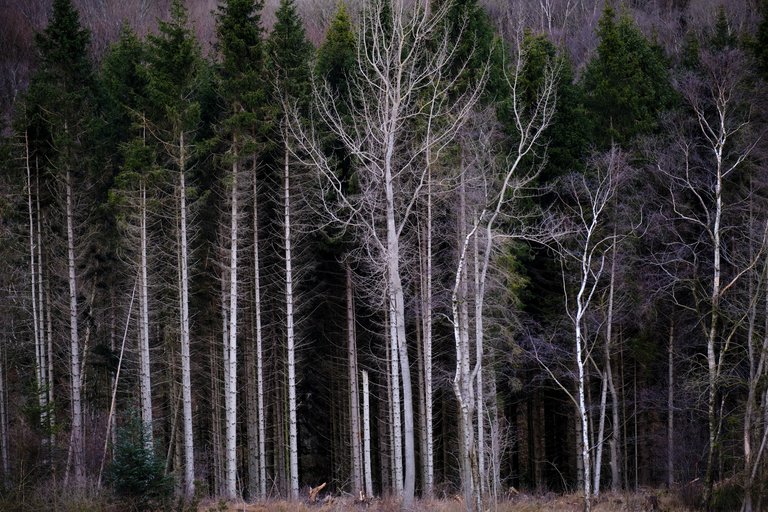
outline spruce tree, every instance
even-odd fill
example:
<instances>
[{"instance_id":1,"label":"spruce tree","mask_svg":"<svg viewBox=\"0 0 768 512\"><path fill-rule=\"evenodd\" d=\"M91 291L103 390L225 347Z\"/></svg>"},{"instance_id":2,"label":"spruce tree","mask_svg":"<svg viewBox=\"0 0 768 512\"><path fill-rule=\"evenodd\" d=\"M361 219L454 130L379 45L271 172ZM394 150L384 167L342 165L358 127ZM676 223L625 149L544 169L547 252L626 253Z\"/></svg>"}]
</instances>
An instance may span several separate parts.
<instances>
[{"instance_id":1,"label":"spruce tree","mask_svg":"<svg viewBox=\"0 0 768 512\"><path fill-rule=\"evenodd\" d=\"M328 82L335 92L344 98L347 93L346 87L348 80L352 79L357 65L357 44L356 37L349 14L344 3L340 2L337 10L326 33L325 40L318 50L316 61L316 68L317 74Z\"/></svg>"},{"instance_id":2,"label":"spruce tree","mask_svg":"<svg viewBox=\"0 0 768 512\"><path fill-rule=\"evenodd\" d=\"M182 429L184 456L184 493L188 498L194 494L194 468L195 464L193 428L190 350L191 338L190 299L190 266L191 228L188 184L198 148L201 123L201 91L205 88L206 71L199 47L189 26L187 12L181 0L173 0L170 19L159 23L159 34L148 37L147 87L149 103L148 118L153 134L158 140L158 164L175 175L173 199L175 213L169 216L174 220L173 227L169 227L175 234L175 246L172 251L179 268L171 272L178 278L169 281L179 283L175 292L178 302L177 316L180 342L181 372Z\"/></svg>"},{"instance_id":3,"label":"spruce tree","mask_svg":"<svg viewBox=\"0 0 768 512\"><path fill-rule=\"evenodd\" d=\"M228 208L222 215L226 221L220 224L222 230L229 231L227 238L228 246L219 251L225 255L221 264L228 270L222 278L230 299L221 305L228 321L224 351L226 435L225 440L225 474L226 494L233 499L236 494L237 470L236 452L237 408L237 343L238 321L238 252L241 236L238 220L241 215L243 193L241 168L249 162L255 184L257 163L254 155L258 142L257 134L264 103L262 30L260 17L261 3L250 0L229 0L219 8L217 17L218 49L222 58L219 73L223 98L226 103L225 119L222 123L222 135L228 147L224 161L225 192ZM264 463L258 469L256 459L265 457L262 443L257 458L255 450L256 436L253 428L249 428L249 472L252 496L257 494L255 473L259 471L262 483ZM257 421L251 396L257 392L249 380L248 397L249 425ZM256 203L257 194L254 190L254 213L258 207ZM259 493L263 496L263 485L258 485ZM260 359L260 342L256 348ZM263 417L263 406L258 414ZM258 225L253 232L257 236Z\"/></svg>"},{"instance_id":4,"label":"spruce tree","mask_svg":"<svg viewBox=\"0 0 768 512\"><path fill-rule=\"evenodd\" d=\"M598 23L599 42L596 55L588 64L582 83L587 111L592 121L593 143L600 149L605 149L613 143L625 146L637 135L650 133L657 129L659 114L672 106L674 96L672 92L665 59L660 48L646 40L626 11L617 17L613 7L607 5Z\"/></svg>"},{"instance_id":5,"label":"spruce tree","mask_svg":"<svg viewBox=\"0 0 768 512\"><path fill-rule=\"evenodd\" d=\"M298 449L296 347L297 339L294 318L295 299L298 286L294 270L296 266L297 232L294 226L298 203L302 200L301 194L294 194L297 183L296 169L291 160L291 147L288 124L292 115L287 109L297 110L300 116L308 112L311 92L309 60L312 54L312 46L307 40L302 22L292 0L282 0L276 14L276 22L267 42L268 66L274 86L271 91L272 113L272 135L275 146L275 168L282 168L280 199L283 207L283 214L279 224L283 247L285 312L286 366L287 373L288 459L288 496L295 500L298 496L299 485L298 464Z\"/></svg>"},{"instance_id":6,"label":"spruce tree","mask_svg":"<svg viewBox=\"0 0 768 512\"><path fill-rule=\"evenodd\" d=\"M71 386L71 434L70 439L71 465L76 485L82 485L85 479L84 440L82 403L82 353L78 309L80 297L78 287L82 272L78 264L82 219L86 218L83 205L76 197L80 191L87 189L94 176L90 171L94 160L94 141L97 122L95 98L98 96L88 50L90 42L89 32L81 26L79 15L70 0L54 0L49 25L35 39L40 65L31 79L23 111L25 117L19 121L23 131L33 132L47 176L53 179L62 199L58 218L63 219L63 225L57 226L56 232L64 233L67 257L66 262L68 283L69 355Z\"/></svg>"}]
</instances>

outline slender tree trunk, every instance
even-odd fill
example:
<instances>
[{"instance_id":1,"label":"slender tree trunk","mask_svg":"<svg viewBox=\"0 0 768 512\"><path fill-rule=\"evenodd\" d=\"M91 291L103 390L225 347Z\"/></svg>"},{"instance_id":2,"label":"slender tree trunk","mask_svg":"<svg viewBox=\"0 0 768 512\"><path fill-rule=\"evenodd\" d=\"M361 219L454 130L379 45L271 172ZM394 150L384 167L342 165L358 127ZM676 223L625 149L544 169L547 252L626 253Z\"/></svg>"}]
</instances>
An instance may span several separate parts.
<instances>
[{"instance_id":1,"label":"slender tree trunk","mask_svg":"<svg viewBox=\"0 0 768 512\"><path fill-rule=\"evenodd\" d=\"M182 398L182 402L184 433L184 487L186 496L191 497L194 493L195 484L194 459L194 445L192 415L192 403L190 353L189 293L188 288L189 281L188 258L186 187L185 181L186 157L183 131L179 137L180 144L179 181L180 245L180 311Z\"/></svg>"},{"instance_id":2,"label":"slender tree trunk","mask_svg":"<svg viewBox=\"0 0 768 512\"><path fill-rule=\"evenodd\" d=\"M149 339L148 296L147 255L147 214L146 183L142 180L140 186L140 282L139 305L140 309L139 326L140 386L142 423L146 433L145 448L150 451L154 450L153 425Z\"/></svg>"},{"instance_id":3,"label":"slender tree trunk","mask_svg":"<svg viewBox=\"0 0 768 512\"><path fill-rule=\"evenodd\" d=\"M577 388L578 411L581 429L581 456L584 474L583 481L583 489L585 505L585 512L591 511L591 503L590 499L591 493L591 479L590 470L591 464L588 422L588 413L585 400L585 388L586 388L584 352L581 323L581 315L577 313L575 324L576 330L576 356L578 377ZM579 303L578 308L581 313L581 296L578 297Z\"/></svg>"},{"instance_id":4,"label":"slender tree trunk","mask_svg":"<svg viewBox=\"0 0 768 512\"><path fill-rule=\"evenodd\" d=\"M388 316L390 332L389 340L390 358L390 375L389 379L391 400L390 405L391 423L390 421L391 437L392 465L392 485L397 496L402 496L404 484L403 476L402 425L400 389L399 385L400 375L399 354L398 349L395 304L391 293L388 298L389 310ZM387 287L391 291L391 286Z\"/></svg>"},{"instance_id":5,"label":"slender tree trunk","mask_svg":"<svg viewBox=\"0 0 768 512\"><path fill-rule=\"evenodd\" d=\"M256 329L256 369L257 391L258 439L259 469L259 495L262 500L266 499L266 422L264 398L263 339L261 308L261 296L259 244L258 201L258 191L255 167L253 173L253 230L254 244L253 248L254 254L254 302Z\"/></svg>"},{"instance_id":6,"label":"slender tree trunk","mask_svg":"<svg viewBox=\"0 0 768 512\"><path fill-rule=\"evenodd\" d=\"M360 442L361 438L359 409L360 405L358 380L356 336L354 303L352 279L352 271L350 265L346 262L346 286L347 306L348 364L350 395L350 414L352 477L353 494L360 493L363 488L363 480Z\"/></svg>"},{"instance_id":7,"label":"slender tree trunk","mask_svg":"<svg viewBox=\"0 0 768 512\"><path fill-rule=\"evenodd\" d=\"M414 499L415 487L415 451L414 412L410 371L405 324L405 302L400 270L400 246L399 233L395 220L395 199L393 162L396 143L395 138L398 128L400 104L396 102L391 107L387 121L387 136L384 163L384 182L386 205L385 211L386 223L386 260L388 283L391 305L391 320L393 332L393 344L396 348L400 367L400 378L402 382L405 474L401 493L404 507L410 507ZM398 381L393 374L393 387L398 389ZM396 407L399 416L399 402Z\"/></svg>"},{"instance_id":8,"label":"slender tree trunk","mask_svg":"<svg viewBox=\"0 0 768 512\"><path fill-rule=\"evenodd\" d=\"M483 298L479 296L482 291L480 284L480 274L479 261L480 257L478 240L480 231L476 231L474 237L474 283L475 299L474 303L475 309L475 361L476 391L477 445L478 471L477 492L482 497L487 489L485 469L485 437L484 416L485 412L484 401L485 397L483 384L484 334L483 307ZM475 226L480 221L476 217Z\"/></svg>"},{"instance_id":9,"label":"slender tree trunk","mask_svg":"<svg viewBox=\"0 0 768 512\"><path fill-rule=\"evenodd\" d=\"M42 289L40 281L42 276L39 272L40 262L35 260L40 248L36 246L35 224L33 210L31 171L27 133L25 131L25 163L27 179L28 216L30 276L34 342L35 350L35 369L37 401L39 408L39 423L42 430L47 432L47 378L46 349L44 340L43 325L42 297L40 297ZM45 446L47 439L47 434L43 441L43 452L47 454L48 450Z\"/></svg>"},{"instance_id":10,"label":"slender tree trunk","mask_svg":"<svg viewBox=\"0 0 768 512\"><path fill-rule=\"evenodd\" d=\"M602 461L603 450L605 434L605 424L607 412L606 410L607 400L608 379L607 372L604 371L601 378L601 395L600 402L598 432L595 444L596 452L594 460L594 472L593 495L598 496L600 492Z\"/></svg>"},{"instance_id":11,"label":"slender tree trunk","mask_svg":"<svg viewBox=\"0 0 768 512\"><path fill-rule=\"evenodd\" d=\"M613 328L614 293L615 289L615 274L616 246L614 245L612 257L609 291L608 315L606 329L606 338L605 371L607 378L608 387L611 397L611 409L612 413L611 436L609 443L610 453L611 481L611 491L618 492L621 487L621 480L620 443L621 435L619 415L620 411L620 407L617 389L614 380L612 364Z\"/></svg>"},{"instance_id":12,"label":"slender tree trunk","mask_svg":"<svg viewBox=\"0 0 768 512\"><path fill-rule=\"evenodd\" d=\"M3 487L8 488L11 479L10 470L9 447L8 422L7 403L7 388L5 374L6 365L5 356L5 344L0 345L0 457L2 465L3 475Z\"/></svg>"},{"instance_id":13,"label":"slender tree trunk","mask_svg":"<svg viewBox=\"0 0 768 512\"><path fill-rule=\"evenodd\" d=\"M433 497L434 479L433 421L432 344L432 228L432 212L431 167L428 163L427 176L427 208L425 232L425 275L424 280L423 337L424 395L425 413L424 417L425 429L424 468L423 497L427 499Z\"/></svg>"},{"instance_id":14,"label":"slender tree trunk","mask_svg":"<svg viewBox=\"0 0 768 512\"><path fill-rule=\"evenodd\" d=\"M667 460L668 486L671 490L674 485L674 387L673 373L674 353L674 323L670 322L669 338L668 345L668 389L667 420Z\"/></svg>"},{"instance_id":15,"label":"slender tree trunk","mask_svg":"<svg viewBox=\"0 0 768 512\"><path fill-rule=\"evenodd\" d=\"M369 383L368 372L363 369L362 374L363 398L363 457L365 480L365 494L367 498L373 497L373 487L371 461L371 431L370 424Z\"/></svg>"},{"instance_id":16,"label":"slender tree trunk","mask_svg":"<svg viewBox=\"0 0 768 512\"><path fill-rule=\"evenodd\" d=\"M71 445L75 485L79 487L85 483L83 421L81 394L81 386L82 382L81 371L80 344L78 324L78 303L75 254L73 198L73 188L71 172L68 168L65 175L66 199L66 219L68 270L69 294L70 348L71 389L72 428Z\"/></svg>"},{"instance_id":17,"label":"slender tree trunk","mask_svg":"<svg viewBox=\"0 0 768 512\"><path fill-rule=\"evenodd\" d=\"M716 344L719 327L719 307L721 292L721 237L722 193L723 180L722 171L722 146L715 151L717 166L715 189L715 204L714 221L712 230L713 252L713 258L712 283L710 301L711 308L707 338L707 363L709 380L708 385L708 408L709 444L705 477L705 487L704 504L706 508L710 508L714 478L714 466L718 448L717 425L717 409L716 405L718 384ZM721 359L724 354L720 354Z\"/></svg>"},{"instance_id":18,"label":"slender tree trunk","mask_svg":"<svg viewBox=\"0 0 768 512\"><path fill-rule=\"evenodd\" d=\"M211 395L211 403L212 443L213 488L216 495L223 494L224 488L223 482L224 480L223 473L224 464L222 450L221 415L220 414L220 383L217 352L216 348L217 344L211 340L209 348L210 365Z\"/></svg>"},{"instance_id":19,"label":"slender tree trunk","mask_svg":"<svg viewBox=\"0 0 768 512\"><path fill-rule=\"evenodd\" d=\"M54 374L53 347L53 326L52 321L50 285L49 280L46 280L45 292L46 298L45 304L46 310L46 329L48 353L48 381L50 385L48 387L48 404L54 404L54 382L53 378ZM54 408L51 407L49 422L51 429L49 434L50 438L50 445L53 449L55 442L55 421ZM51 466L51 470L55 473L55 466ZM38 214L39 212L39 198L38 200ZM41 233L38 228L38 235Z\"/></svg>"},{"instance_id":20,"label":"slender tree trunk","mask_svg":"<svg viewBox=\"0 0 768 512\"><path fill-rule=\"evenodd\" d=\"M298 499L298 447L296 387L295 348L294 321L293 312L294 303L292 260L290 173L289 158L289 149L286 144L284 151L284 231L285 253L285 284L287 349L288 381L289 443L290 498L294 500Z\"/></svg>"},{"instance_id":21,"label":"slender tree trunk","mask_svg":"<svg viewBox=\"0 0 768 512\"><path fill-rule=\"evenodd\" d=\"M237 290L238 224L238 167L237 154L232 165L232 184L230 202L231 208L230 215L229 294L229 317L228 340L225 348L227 352L226 363L228 367L226 374L227 378L225 399L226 421L226 494L231 500L237 497L237 463L236 459L237 445L236 439L237 427L237 318L238 301Z\"/></svg>"}]
</instances>

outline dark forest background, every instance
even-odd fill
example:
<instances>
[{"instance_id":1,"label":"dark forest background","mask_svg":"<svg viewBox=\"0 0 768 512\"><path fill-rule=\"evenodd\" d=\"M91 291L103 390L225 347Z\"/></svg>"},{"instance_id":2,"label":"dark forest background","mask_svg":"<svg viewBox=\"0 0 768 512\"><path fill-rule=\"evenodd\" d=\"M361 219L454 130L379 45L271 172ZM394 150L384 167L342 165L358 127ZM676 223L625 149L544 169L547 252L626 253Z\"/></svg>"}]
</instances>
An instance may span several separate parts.
<instances>
[{"instance_id":1,"label":"dark forest background","mask_svg":"<svg viewBox=\"0 0 768 512\"><path fill-rule=\"evenodd\" d=\"M259 1L56 0L0 3L0 447L3 494L10 504L58 499L61 489L107 487L139 509L160 506L172 497L295 498L317 485L361 499L388 494L404 501L461 494L467 509L478 509L518 491L583 493L586 507L599 492L669 487L684 493L691 506L723 510L761 510L768 501L768 186L765 81L768 77L768 5L758 0L655 0L618 2L597 0Z\"/></svg>"}]
</instances>

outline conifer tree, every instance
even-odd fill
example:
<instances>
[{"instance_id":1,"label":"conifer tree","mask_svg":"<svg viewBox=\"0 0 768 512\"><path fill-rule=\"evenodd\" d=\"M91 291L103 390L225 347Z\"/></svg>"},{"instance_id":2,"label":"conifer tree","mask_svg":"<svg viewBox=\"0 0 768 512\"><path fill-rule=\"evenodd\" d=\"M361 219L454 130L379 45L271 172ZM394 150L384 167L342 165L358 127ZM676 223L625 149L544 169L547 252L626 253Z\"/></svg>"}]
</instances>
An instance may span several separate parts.
<instances>
[{"instance_id":1,"label":"conifer tree","mask_svg":"<svg viewBox=\"0 0 768 512\"><path fill-rule=\"evenodd\" d=\"M223 122L222 134L228 147L225 163L229 170L225 173L229 211L228 283L229 301L226 307L229 322L224 350L225 374L226 444L226 493L231 498L235 498L237 477L236 448L236 430L238 300L238 252L240 230L237 223L241 216L243 191L241 167L251 165L255 187L257 128L262 121L260 117L263 101L263 59L262 32L260 17L261 3L250 0L230 0L219 7L217 18L218 48L223 61L219 67L223 97L226 102L226 118ZM259 421L259 436L258 464L256 460L254 428L249 429L249 473L252 495L258 494L263 498L265 493L263 403L254 418L253 404L249 403L248 427ZM261 365L261 330L259 326L257 334L257 364ZM258 208L257 201L258 193L253 189L254 219ZM258 251L258 224L254 227L255 251ZM255 487L257 470L259 474L258 492ZM249 401L254 392L249 382ZM262 384L255 392L263 396ZM263 381L260 370L257 381Z\"/></svg>"},{"instance_id":2,"label":"conifer tree","mask_svg":"<svg viewBox=\"0 0 768 512\"><path fill-rule=\"evenodd\" d=\"M271 93L271 101L275 103L272 120L275 145L280 148L282 171L282 240L284 247L285 320L288 411L288 494L293 500L298 497L299 482L298 467L298 436L296 382L296 338L294 314L295 298L294 266L295 262L294 245L296 234L293 224L298 198L293 192L295 184L287 122L287 108L294 108L303 113L307 111L310 98L310 74L309 59L313 50L311 44L307 41L303 25L293 0L281 0L276 16L277 20L267 42L268 68L271 72L274 87Z\"/></svg>"},{"instance_id":3,"label":"conifer tree","mask_svg":"<svg viewBox=\"0 0 768 512\"><path fill-rule=\"evenodd\" d=\"M617 18L614 8L607 4L599 21L597 33L599 38L596 56L588 63L582 82L586 107L592 121L593 141L599 149L606 149L613 143L624 146L636 135L652 133L657 127L659 113L671 107L674 98L665 61L661 49L647 40L626 12L622 12Z\"/></svg>"},{"instance_id":4,"label":"conifer tree","mask_svg":"<svg viewBox=\"0 0 768 512\"><path fill-rule=\"evenodd\" d=\"M79 15L70 0L54 0L50 24L35 38L40 60L40 67L32 78L26 101L26 122L37 126L41 144L47 156L44 161L48 162L48 171L55 180L63 198L62 212L67 251L67 274L69 286L69 318L71 398L71 432L69 452L75 485L83 485L85 477L84 442L82 400L82 351L79 324L79 278L77 228L83 212L76 210L76 195L90 177L88 167L92 160L90 151L95 127L95 92L94 76L88 53L90 38L89 32L81 26Z\"/></svg>"},{"instance_id":5,"label":"conifer tree","mask_svg":"<svg viewBox=\"0 0 768 512\"><path fill-rule=\"evenodd\" d=\"M148 116L151 127L161 149L157 162L165 169L175 172L177 179L174 184L175 214L175 248L178 264L178 309L180 338L182 410L184 465L184 494L190 497L194 492L194 447L190 355L190 302L189 293L190 273L189 269L190 227L187 183L195 154L196 137L201 123L200 93L204 76L204 66L199 47L189 26L187 12L181 0L173 0L170 19L159 23L159 33L148 38L147 88L150 107Z\"/></svg>"}]
</instances>

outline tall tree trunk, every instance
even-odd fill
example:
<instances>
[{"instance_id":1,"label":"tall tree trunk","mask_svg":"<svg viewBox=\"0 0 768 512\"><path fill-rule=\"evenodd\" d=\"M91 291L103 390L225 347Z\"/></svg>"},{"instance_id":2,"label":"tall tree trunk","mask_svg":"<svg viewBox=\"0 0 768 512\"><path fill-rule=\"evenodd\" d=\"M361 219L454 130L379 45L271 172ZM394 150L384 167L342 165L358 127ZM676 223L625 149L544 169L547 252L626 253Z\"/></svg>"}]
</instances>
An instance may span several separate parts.
<instances>
[{"instance_id":1,"label":"tall tree trunk","mask_svg":"<svg viewBox=\"0 0 768 512\"><path fill-rule=\"evenodd\" d=\"M27 134L25 131L25 163L27 179L28 219L30 276L33 325L33 330L35 353L35 370L37 399L39 410L39 425L43 432L47 432L47 378L46 349L44 339L42 300L40 296L42 289L40 281L42 276L39 272L40 262L35 260L40 248L36 246L35 225L33 211L31 168L29 154L29 146ZM48 449L44 446L43 450L47 457ZM44 445L48 439L46 435L43 440Z\"/></svg>"},{"instance_id":2,"label":"tall tree trunk","mask_svg":"<svg viewBox=\"0 0 768 512\"><path fill-rule=\"evenodd\" d=\"M369 383L368 372L363 369L362 374L363 398L363 457L365 481L365 494L367 498L373 497L373 488L371 464L371 435L370 422Z\"/></svg>"},{"instance_id":3,"label":"tall tree trunk","mask_svg":"<svg viewBox=\"0 0 768 512\"><path fill-rule=\"evenodd\" d=\"M67 168L65 177L66 199L66 220L69 296L70 346L71 392L72 419L71 424L71 450L73 457L74 484L79 487L85 484L83 421L81 394L81 386L82 382L81 371L80 345L78 323L78 304L75 255L73 198L73 189L71 171Z\"/></svg>"},{"instance_id":4,"label":"tall tree trunk","mask_svg":"<svg viewBox=\"0 0 768 512\"><path fill-rule=\"evenodd\" d=\"M609 292L608 315L606 329L606 335L605 372L607 376L608 387L611 397L611 409L612 413L611 436L609 443L610 455L611 479L611 491L618 492L621 487L620 439L621 439L620 431L619 408L620 407L617 389L614 380L612 364L613 328L614 295L615 289L615 276L616 248L615 244L612 253L612 258L610 275ZM614 229L614 238L616 233Z\"/></svg>"},{"instance_id":5,"label":"tall tree trunk","mask_svg":"<svg viewBox=\"0 0 768 512\"><path fill-rule=\"evenodd\" d=\"M140 385L141 406L143 427L147 435L145 439L145 448L150 451L154 450L153 425L149 340L148 297L147 258L147 215L146 184L143 179L140 184L140 282L139 305L140 309L139 324Z\"/></svg>"},{"instance_id":6,"label":"tall tree trunk","mask_svg":"<svg viewBox=\"0 0 768 512\"><path fill-rule=\"evenodd\" d=\"M8 418L7 405L7 390L5 374L6 374L5 343L0 346L0 457L3 473L3 485L6 489L11 482L9 451Z\"/></svg>"},{"instance_id":7,"label":"tall tree trunk","mask_svg":"<svg viewBox=\"0 0 768 512\"><path fill-rule=\"evenodd\" d=\"M670 321L669 337L668 344L668 392L667 415L667 468L668 486L671 490L674 485L674 387L673 373L674 353L674 323Z\"/></svg>"},{"instance_id":8,"label":"tall tree trunk","mask_svg":"<svg viewBox=\"0 0 768 512\"><path fill-rule=\"evenodd\" d=\"M427 176L427 207L425 231L425 272L423 292L424 296L423 321L424 401L425 407L424 420L425 426L424 471L423 498L431 498L433 494L434 482L433 418L432 347L432 262L432 194L431 167L428 161Z\"/></svg>"},{"instance_id":9,"label":"tall tree trunk","mask_svg":"<svg viewBox=\"0 0 768 512\"><path fill-rule=\"evenodd\" d=\"M254 256L254 303L256 327L256 369L257 391L258 439L259 469L259 495L262 500L266 499L266 420L264 398L265 392L264 388L263 351L263 335L261 309L261 294L259 248L258 195L258 191L255 166L253 172L253 230L254 244L253 248Z\"/></svg>"},{"instance_id":10,"label":"tall tree trunk","mask_svg":"<svg viewBox=\"0 0 768 512\"><path fill-rule=\"evenodd\" d=\"M347 321L348 351L348 368L350 392L349 396L350 402L350 421L352 476L353 493L357 494L363 490L363 480L360 442L361 442L360 422L359 409L360 405L358 380L356 336L354 303L352 279L352 271L348 261L345 266L346 272Z\"/></svg>"},{"instance_id":11,"label":"tall tree trunk","mask_svg":"<svg viewBox=\"0 0 768 512\"><path fill-rule=\"evenodd\" d=\"M179 181L180 245L180 313L182 397L182 403L184 434L184 488L186 496L191 497L194 493L195 479L194 464L194 445L192 415L192 404L190 352L189 292L188 287L189 281L188 258L186 185L185 181L186 163L186 149L184 143L184 133L181 131L179 138L180 144Z\"/></svg>"},{"instance_id":12,"label":"tall tree trunk","mask_svg":"<svg viewBox=\"0 0 768 512\"><path fill-rule=\"evenodd\" d=\"M391 294L388 298L389 313L387 317L389 322L388 326L390 330L389 341L389 359L390 365L389 372L390 408L391 420L390 424L391 438L391 450L392 484L396 495L402 496L404 487L403 472L402 429L401 402L399 382L400 378L400 371L396 320L395 303ZM387 290L392 290L390 285Z\"/></svg>"},{"instance_id":13,"label":"tall tree trunk","mask_svg":"<svg viewBox=\"0 0 768 512\"><path fill-rule=\"evenodd\" d=\"M482 497L487 489L485 469L485 435L484 418L485 410L484 401L485 397L483 384L484 334L483 307L483 298L479 296L483 290L480 285L479 244L479 231L475 231L474 238L474 253L473 257L474 269L475 313L475 365L474 372L476 379L476 391L477 451L478 467L477 492ZM475 218L475 226L480 220Z\"/></svg>"},{"instance_id":14,"label":"tall tree trunk","mask_svg":"<svg viewBox=\"0 0 768 512\"><path fill-rule=\"evenodd\" d=\"M719 309L721 294L721 225L722 211L723 163L722 146L717 146L715 152L717 163L715 187L715 209L713 217L713 225L711 233L713 245L713 261L709 327L707 335L708 399L709 444L705 477L705 487L704 504L706 508L710 508L714 479L714 467L719 442L717 434L718 427L716 402L717 398L718 372L718 356L716 352L716 345L719 329ZM722 352L719 357L723 357Z\"/></svg>"},{"instance_id":15,"label":"tall tree trunk","mask_svg":"<svg viewBox=\"0 0 768 512\"><path fill-rule=\"evenodd\" d=\"M298 499L298 444L296 390L295 345L294 322L293 312L294 304L292 260L291 208L289 150L286 141L284 149L284 232L285 254L285 283L287 354L288 386L289 446L290 498L294 500Z\"/></svg>"},{"instance_id":16,"label":"tall tree trunk","mask_svg":"<svg viewBox=\"0 0 768 512\"><path fill-rule=\"evenodd\" d=\"M233 500L237 495L237 470L236 457L237 445L236 441L237 425L237 316L238 300L237 291L238 214L238 168L237 153L232 166L232 184L230 202L231 208L230 215L229 294L229 317L228 338L226 347L227 355L225 362L228 366L226 374L227 378L225 399L226 421L226 496Z\"/></svg>"},{"instance_id":17,"label":"tall tree trunk","mask_svg":"<svg viewBox=\"0 0 768 512\"><path fill-rule=\"evenodd\" d=\"M395 218L395 200L393 160L396 144L395 135L398 131L400 105L396 102L391 108L387 122L384 165L384 178L386 237L386 261L388 284L391 307L392 342L397 351L397 357L400 367L400 378L402 382L405 474L401 492L404 508L410 507L414 499L415 487L415 447L414 412L409 360L405 324L405 303L400 268L400 237ZM393 373L393 388L398 388L400 384ZM398 475L398 487L400 487L400 476ZM399 401L396 408L399 416Z\"/></svg>"}]
</instances>

